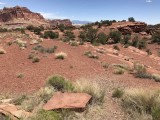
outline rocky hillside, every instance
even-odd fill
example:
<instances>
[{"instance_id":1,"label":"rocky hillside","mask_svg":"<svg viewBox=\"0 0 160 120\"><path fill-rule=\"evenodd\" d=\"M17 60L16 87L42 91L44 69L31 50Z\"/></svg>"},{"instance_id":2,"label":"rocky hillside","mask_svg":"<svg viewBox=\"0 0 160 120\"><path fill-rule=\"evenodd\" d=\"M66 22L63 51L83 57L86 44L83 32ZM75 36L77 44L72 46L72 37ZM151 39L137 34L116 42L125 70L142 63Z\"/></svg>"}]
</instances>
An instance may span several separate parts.
<instances>
[{"instance_id":1,"label":"rocky hillside","mask_svg":"<svg viewBox=\"0 0 160 120\"><path fill-rule=\"evenodd\" d=\"M20 27L24 27L28 25L31 25L38 26L42 25L46 27L55 27L61 24L63 24L65 26L72 26L72 22L71 21L67 19L63 20L46 20L40 13L36 13L31 11L27 8L25 7L24 7L17 6L8 8L4 7L1 11L0 9L0 25L2 26L6 25L12 28L17 27L17 26Z\"/></svg>"}]
</instances>

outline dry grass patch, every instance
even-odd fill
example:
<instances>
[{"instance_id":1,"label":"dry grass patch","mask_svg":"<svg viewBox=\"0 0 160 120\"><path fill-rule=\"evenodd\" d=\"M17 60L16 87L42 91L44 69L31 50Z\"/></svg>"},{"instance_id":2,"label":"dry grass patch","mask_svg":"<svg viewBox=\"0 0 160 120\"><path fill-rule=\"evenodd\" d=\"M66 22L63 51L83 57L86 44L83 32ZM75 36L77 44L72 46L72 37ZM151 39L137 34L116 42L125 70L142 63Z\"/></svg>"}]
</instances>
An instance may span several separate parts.
<instances>
[{"instance_id":1,"label":"dry grass patch","mask_svg":"<svg viewBox=\"0 0 160 120\"><path fill-rule=\"evenodd\" d=\"M67 56L67 54L63 52L58 52L60 53L56 53L55 56L56 59L61 59L62 60L66 58Z\"/></svg>"},{"instance_id":2,"label":"dry grass patch","mask_svg":"<svg viewBox=\"0 0 160 120\"><path fill-rule=\"evenodd\" d=\"M125 110L130 114L133 119L142 120L146 120L147 117L147 120L159 120L160 116L160 91L158 90L146 90L140 89L136 89L134 90L126 90L124 95L122 99L122 105Z\"/></svg>"}]
</instances>

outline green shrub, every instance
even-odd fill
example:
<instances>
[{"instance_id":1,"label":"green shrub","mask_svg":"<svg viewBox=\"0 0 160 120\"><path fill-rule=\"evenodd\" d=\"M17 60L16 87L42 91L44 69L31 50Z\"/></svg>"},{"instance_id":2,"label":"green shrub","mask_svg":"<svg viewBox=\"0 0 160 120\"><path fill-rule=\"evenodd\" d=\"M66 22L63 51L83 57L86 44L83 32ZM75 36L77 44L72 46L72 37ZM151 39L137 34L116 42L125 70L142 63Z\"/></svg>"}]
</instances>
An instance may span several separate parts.
<instances>
[{"instance_id":1,"label":"green shrub","mask_svg":"<svg viewBox=\"0 0 160 120\"><path fill-rule=\"evenodd\" d=\"M125 70L121 68L117 68L117 66L114 70L114 74L120 75L124 74Z\"/></svg>"},{"instance_id":2,"label":"green shrub","mask_svg":"<svg viewBox=\"0 0 160 120\"><path fill-rule=\"evenodd\" d=\"M148 55L152 55L152 53L150 49L148 49L146 50L147 54Z\"/></svg>"},{"instance_id":3,"label":"green shrub","mask_svg":"<svg viewBox=\"0 0 160 120\"><path fill-rule=\"evenodd\" d=\"M75 41L71 41L68 43L72 46L78 46L78 43Z\"/></svg>"},{"instance_id":4,"label":"green shrub","mask_svg":"<svg viewBox=\"0 0 160 120\"><path fill-rule=\"evenodd\" d=\"M102 33L99 33L97 37L97 41L95 41L104 45L106 44L108 37L105 33L101 32Z\"/></svg>"},{"instance_id":5,"label":"green shrub","mask_svg":"<svg viewBox=\"0 0 160 120\"><path fill-rule=\"evenodd\" d=\"M92 52L90 51L88 51L83 54L89 58L98 59L100 58L96 55L92 54Z\"/></svg>"},{"instance_id":6,"label":"green shrub","mask_svg":"<svg viewBox=\"0 0 160 120\"><path fill-rule=\"evenodd\" d=\"M81 31L79 37L81 40L85 42L85 41L88 42L92 43L93 44L95 42L97 42L97 35L98 29L95 29L91 27L87 27L89 28L85 28L84 31Z\"/></svg>"},{"instance_id":7,"label":"green shrub","mask_svg":"<svg viewBox=\"0 0 160 120\"><path fill-rule=\"evenodd\" d=\"M120 49L116 44L115 46L114 44L113 49L120 51Z\"/></svg>"},{"instance_id":8,"label":"green shrub","mask_svg":"<svg viewBox=\"0 0 160 120\"><path fill-rule=\"evenodd\" d=\"M152 77L156 82L160 82L160 75L158 74L153 74Z\"/></svg>"},{"instance_id":9,"label":"green shrub","mask_svg":"<svg viewBox=\"0 0 160 120\"><path fill-rule=\"evenodd\" d=\"M75 38L75 36L73 32L71 31L66 31L64 35L66 37L70 40L74 40Z\"/></svg>"},{"instance_id":10,"label":"green shrub","mask_svg":"<svg viewBox=\"0 0 160 120\"><path fill-rule=\"evenodd\" d=\"M125 45L128 44L130 39L131 39L131 35L129 34L125 35L124 35L122 43Z\"/></svg>"},{"instance_id":11,"label":"green shrub","mask_svg":"<svg viewBox=\"0 0 160 120\"><path fill-rule=\"evenodd\" d=\"M124 94L124 90L120 88L117 88L113 91L112 96L112 97L117 98L121 98Z\"/></svg>"},{"instance_id":12,"label":"green shrub","mask_svg":"<svg viewBox=\"0 0 160 120\"><path fill-rule=\"evenodd\" d=\"M0 32L7 32L9 31L5 28L0 28Z\"/></svg>"},{"instance_id":13,"label":"green shrub","mask_svg":"<svg viewBox=\"0 0 160 120\"><path fill-rule=\"evenodd\" d=\"M139 37L138 36L134 36L133 40L132 41L132 46L136 47L137 49L139 41Z\"/></svg>"},{"instance_id":14,"label":"green shrub","mask_svg":"<svg viewBox=\"0 0 160 120\"><path fill-rule=\"evenodd\" d=\"M29 120L63 120L62 116L60 115L61 114L55 111L50 111L40 110L36 115L31 117Z\"/></svg>"},{"instance_id":15,"label":"green shrub","mask_svg":"<svg viewBox=\"0 0 160 120\"><path fill-rule=\"evenodd\" d=\"M160 57L160 50L158 50L157 53L158 57Z\"/></svg>"},{"instance_id":16,"label":"green shrub","mask_svg":"<svg viewBox=\"0 0 160 120\"><path fill-rule=\"evenodd\" d=\"M35 56L32 60L33 63L35 63L40 61L40 58L36 56L36 58Z\"/></svg>"},{"instance_id":17,"label":"green shrub","mask_svg":"<svg viewBox=\"0 0 160 120\"><path fill-rule=\"evenodd\" d=\"M135 22L135 19L133 17L129 17L128 20L128 21L133 22Z\"/></svg>"},{"instance_id":18,"label":"green shrub","mask_svg":"<svg viewBox=\"0 0 160 120\"><path fill-rule=\"evenodd\" d=\"M29 54L28 57L28 59L32 59L36 56L33 54Z\"/></svg>"},{"instance_id":19,"label":"green shrub","mask_svg":"<svg viewBox=\"0 0 160 120\"><path fill-rule=\"evenodd\" d=\"M51 31L45 31L43 37L49 39L47 38L54 39L55 39L59 37L59 34L55 32Z\"/></svg>"},{"instance_id":20,"label":"green shrub","mask_svg":"<svg viewBox=\"0 0 160 120\"><path fill-rule=\"evenodd\" d=\"M50 48L46 48L40 45L38 45L34 47L33 50L36 50L42 53L50 53L48 54L54 53L57 48L57 46L54 46Z\"/></svg>"},{"instance_id":21,"label":"green shrub","mask_svg":"<svg viewBox=\"0 0 160 120\"><path fill-rule=\"evenodd\" d=\"M61 32L64 32L65 28L64 24L60 24L58 27Z\"/></svg>"},{"instance_id":22,"label":"green shrub","mask_svg":"<svg viewBox=\"0 0 160 120\"><path fill-rule=\"evenodd\" d=\"M109 63L104 63L106 62L102 63L103 68L109 68L110 64L109 66Z\"/></svg>"},{"instance_id":23,"label":"green shrub","mask_svg":"<svg viewBox=\"0 0 160 120\"><path fill-rule=\"evenodd\" d=\"M154 33L152 36L152 41L153 43L157 43L160 44L160 34L158 33Z\"/></svg>"},{"instance_id":24,"label":"green shrub","mask_svg":"<svg viewBox=\"0 0 160 120\"><path fill-rule=\"evenodd\" d=\"M57 76L59 75L55 76L52 76L48 78L47 83L48 84L54 87L54 89L58 90L59 91L70 91L70 92L74 90L74 87L72 83L61 76Z\"/></svg>"},{"instance_id":25,"label":"green shrub","mask_svg":"<svg viewBox=\"0 0 160 120\"><path fill-rule=\"evenodd\" d=\"M26 95L21 95L19 96L14 98L11 102L12 103L15 105L21 105L24 100L28 98L27 97Z\"/></svg>"},{"instance_id":26,"label":"green shrub","mask_svg":"<svg viewBox=\"0 0 160 120\"><path fill-rule=\"evenodd\" d=\"M138 47L140 49L145 49L147 44L145 40L141 40L140 42L139 40Z\"/></svg>"},{"instance_id":27,"label":"green shrub","mask_svg":"<svg viewBox=\"0 0 160 120\"><path fill-rule=\"evenodd\" d=\"M110 38L114 40L114 43L119 43L121 40L121 32L117 31L111 31L109 35L109 39Z\"/></svg>"}]
</instances>

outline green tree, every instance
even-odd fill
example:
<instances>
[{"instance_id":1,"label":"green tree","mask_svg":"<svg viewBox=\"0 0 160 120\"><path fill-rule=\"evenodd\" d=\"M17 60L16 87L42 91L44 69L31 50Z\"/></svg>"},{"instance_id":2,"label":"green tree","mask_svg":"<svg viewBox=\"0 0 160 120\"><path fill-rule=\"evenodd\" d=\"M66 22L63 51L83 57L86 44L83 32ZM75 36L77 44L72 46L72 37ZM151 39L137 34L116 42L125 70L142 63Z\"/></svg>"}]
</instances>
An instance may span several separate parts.
<instances>
[{"instance_id":1,"label":"green tree","mask_svg":"<svg viewBox=\"0 0 160 120\"><path fill-rule=\"evenodd\" d=\"M116 31L112 31L111 33L110 31L109 38L110 38L114 40L114 43L119 43L121 39L122 34L120 33L122 32Z\"/></svg>"},{"instance_id":2,"label":"green tree","mask_svg":"<svg viewBox=\"0 0 160 120\"><path fill-rule=\"evenodd\" d=\"M135 19L133 17L129 17L128 20L128 21L133 22L135 22Z\"/></svg>"}]
</instances>

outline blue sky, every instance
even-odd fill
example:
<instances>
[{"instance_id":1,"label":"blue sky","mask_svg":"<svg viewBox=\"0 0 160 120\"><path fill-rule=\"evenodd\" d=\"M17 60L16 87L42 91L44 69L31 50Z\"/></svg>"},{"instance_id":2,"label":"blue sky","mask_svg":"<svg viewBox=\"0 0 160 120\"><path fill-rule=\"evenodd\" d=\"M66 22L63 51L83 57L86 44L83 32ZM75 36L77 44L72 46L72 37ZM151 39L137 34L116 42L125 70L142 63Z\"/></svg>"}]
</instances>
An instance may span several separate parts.
<instances>
[{"instance_id":1,"label":"blue sky","mask_svg":"<svg viewBox=\"0 0 160 120\"><path fill-rule=\"evenodd\" d=\"M68 18L72 20L80 20L91 21L108 20L106 19L113 20L111 19L119 20L128 19L128 17L133 17L138 21L143 21L148 23L149 24L155 24L160 23L160 0L0 0L0 8L1 8L5 7L3 6L10 7L18 5L27 7L32 11L36 12L40 12L42 14L46 17L55 19L59 18L61 19Z\"/></svg>"}]
</instances>

